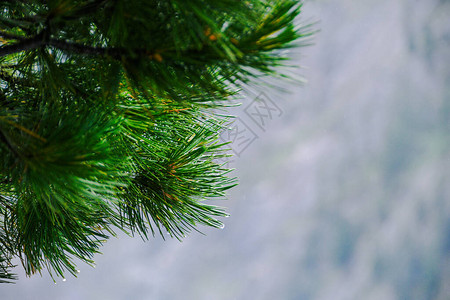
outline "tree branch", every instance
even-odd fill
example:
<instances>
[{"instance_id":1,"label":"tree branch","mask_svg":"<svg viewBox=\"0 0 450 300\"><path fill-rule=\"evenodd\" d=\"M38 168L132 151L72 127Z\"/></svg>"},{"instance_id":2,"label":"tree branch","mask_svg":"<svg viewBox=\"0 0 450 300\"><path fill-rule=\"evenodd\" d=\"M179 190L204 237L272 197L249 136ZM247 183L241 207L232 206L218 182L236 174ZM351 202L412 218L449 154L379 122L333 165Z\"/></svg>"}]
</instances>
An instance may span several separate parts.
<instances>
[{"instance_id":1,"label":"tree branch","mask_svg":"<svg viewBox=\"0 0 450 300\"><path fill-rule=\"evenodd\" d=\"M24 31L28 33L30 33L30 30L26 27L24 26L29 26L33 24L29 22L16 20L7 18L0 15L0 23L2 23L2 26L6 26L10 28L18 27L22 29ZM25 24L26 23L28 24Z\"/></svg>"},{"instance_id":2,"label":"tree branch","mask_svg":"<svg viewBox=\"0 0 450 300\"><path fill-rule=\"evenodd\" d=\"M0 57L15 53L35 49L44 46L52 46L57 48L63 50L80 54L90 55L111 56L117 59L123 53L123 49L119 48L107 47L95 47L72 42L51 38L47 40L45 37L44 31L37 35L31 38L27 39L6 33L0 31L0 35L8 38L20 40L20 42L0 47Z\"/></svg>"},{"instance_id":3,"label":"tree branch","mask_svg":"<svg viewBox=\"0 0 450 300\"><path fill-rule=\"evenodd\" d=\"M44 45L46 45L45 44L42 33L37 35L31 38L22 40L21 42L9 45L5 45L1 47L0 48L0 57L2 57L10 54L38 48Z\"/></svg>"},{"instance_id":4,"label":"tree branch","mask_svg":"<svg viewBox=\"0 0 450 300\"><path fill-rule=\"evenodd\" d=\"M0 31L0 37L2 37L6 39L12 39L22 41L26 39L25 37L12 34L2 31Z\"/></svg>"}]
</instances>

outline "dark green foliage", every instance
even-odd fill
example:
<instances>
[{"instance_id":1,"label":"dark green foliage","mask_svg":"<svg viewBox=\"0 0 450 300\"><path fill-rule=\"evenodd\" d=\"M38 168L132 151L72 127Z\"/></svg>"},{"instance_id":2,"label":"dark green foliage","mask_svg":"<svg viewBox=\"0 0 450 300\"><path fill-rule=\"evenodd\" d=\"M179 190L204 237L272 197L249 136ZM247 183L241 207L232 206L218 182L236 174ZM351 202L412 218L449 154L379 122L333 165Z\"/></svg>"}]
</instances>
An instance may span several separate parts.
<instances>
[{"instance_id":1,"label":"dark green foliage","mask_svg":"<svg viewBox=\"0 0 450 300\"><path fill-rule=\"evenodd\" d=\"M150 232L168 233L178 239L199 224L222 227L219 217L227 215L222 209L205 203L208 198L224 196L226 190L236 184L216 159L224 155L218 136L225 120L209 110L220 107L253 77L275 73L275 67L282 65L285 59L275 51L292 46L293 41L310 34L307 28L302 32L292 24L300 11L299 1L166 0L162 1L112 0L53 0L48 1L2 1L0 5L0 158L0 280L14 278L6 271L14 257L20 257L27 274L39 273L44 267L62 277L66 269L76 274L73 257L89 262L104 240L118 229L148 237Z\"/></svg>"}]
</instances>

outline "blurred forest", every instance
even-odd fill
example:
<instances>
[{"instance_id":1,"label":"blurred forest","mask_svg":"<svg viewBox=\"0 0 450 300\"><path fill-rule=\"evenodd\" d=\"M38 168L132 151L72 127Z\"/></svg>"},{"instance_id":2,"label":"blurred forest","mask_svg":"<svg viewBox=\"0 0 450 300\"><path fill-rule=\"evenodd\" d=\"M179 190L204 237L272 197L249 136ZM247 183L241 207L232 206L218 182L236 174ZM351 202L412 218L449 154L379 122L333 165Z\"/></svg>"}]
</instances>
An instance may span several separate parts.
<instances>
[{"instance_id":1,"label":"blurred forest","mask_svg":"<svg viewBox=\"0 0 450 300\"><path fill-rule=\"evenodd\" d=\"M262 95L254 87L242 105L231 111L238 116L236 123L247 131L245 148L236 141L231 146L239 155L229 162L236 168L235 175L240 178L240 185L232 190L228 200L218 203L227 207L231 217L225 220L226 226L223 230L203 229L204 235L193 233L182 242L158 237L145 243L138 238L121 237L109 241L102 250L104 254L96 257L96 269L81 264L79 276L54 285L47 274L26 279L22 273L16 285L1 285L1 299L118 299L209 299L392 300L450 300L450 1L442 0L363 0L311 0L305 2L302 23L318 21L314 26L319 30L311 47L293 50L294 63L303 66L300 72L309 82L304 85L287 85L288 93L261 86ZM251 113L255 107L266 112L263 117Z\"/></svg>"}]
</instances>

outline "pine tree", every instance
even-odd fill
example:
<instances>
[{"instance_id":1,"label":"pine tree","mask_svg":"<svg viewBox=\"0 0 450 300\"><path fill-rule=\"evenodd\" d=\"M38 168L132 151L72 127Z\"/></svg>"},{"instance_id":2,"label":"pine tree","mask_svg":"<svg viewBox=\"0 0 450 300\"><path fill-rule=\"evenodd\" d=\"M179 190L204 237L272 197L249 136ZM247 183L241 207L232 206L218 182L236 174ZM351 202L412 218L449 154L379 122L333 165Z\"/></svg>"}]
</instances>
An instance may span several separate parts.
<instances>
[{"instance_id":1,"label":"pine tree","mask_svg":"<svg viewBox=\"0 0 450 300\"><path fill-rule=\"evenodd\" d=\"M104 241L118 230L148 238L158 233L180 238L199 225L222 227L220 217L227 215L223 209L207 203L211 198L224 196L225 191L236 184L229 170L215 160L224 155L224 146L217 137L226 119L211 110L225 106L250 80L265 75L277 75L276 67L284 65L286 59L280 52L310 34L307 27L294 27L294 20L301 10L300 1L174 0L9 0L0 2L0 165L0 282L9 282L14 276L9 273L14 258L19 258L28 275L45 270L62 277L66 271L76 275L75 258L90 263Z\"/></svg>"}]
</instances>

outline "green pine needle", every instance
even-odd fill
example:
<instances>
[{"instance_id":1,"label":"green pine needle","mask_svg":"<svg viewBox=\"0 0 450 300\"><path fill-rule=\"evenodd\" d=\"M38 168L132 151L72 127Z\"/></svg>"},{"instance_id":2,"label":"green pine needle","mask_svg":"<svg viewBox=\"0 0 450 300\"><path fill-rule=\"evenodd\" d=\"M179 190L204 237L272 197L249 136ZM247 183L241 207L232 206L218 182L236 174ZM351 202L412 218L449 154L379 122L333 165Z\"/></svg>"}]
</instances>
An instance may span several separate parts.
<instances>
[{"instance_id":1,"label":"green pine needle","mask_svg":"<svg viewBox=\"0 0 450 300\"><path fill-rule=\"evenodd\" d=\"M281 55L281 50L306 43L311 33L310 27L295 27L293 23L302 10L300 1L172 0L168 1L106 0L64 0L32 1L1 1L0 7L0 120L0 282L9 282L15 278L10 272L12 258L19 257L28 276L46 270L57 276L64 276L66 271L76 275L75 258L90 263L104 241L118 230L148 238L158 233L180 239L200 225L222 228L221 218L227 215L223 208L212 205L211 199L223 199L236 182L228 169L216 162L225 155L225 145L218 138L227 118L212 113L210 109L228 106L228 100L236 96L244 85L255 78L267 75L283 77L278 68L285 65L287 57Z\"/></svg>"}]
</instances>

